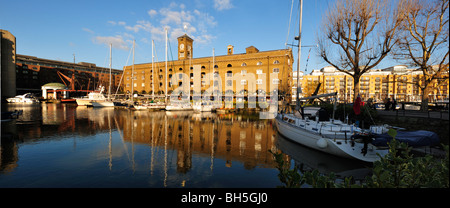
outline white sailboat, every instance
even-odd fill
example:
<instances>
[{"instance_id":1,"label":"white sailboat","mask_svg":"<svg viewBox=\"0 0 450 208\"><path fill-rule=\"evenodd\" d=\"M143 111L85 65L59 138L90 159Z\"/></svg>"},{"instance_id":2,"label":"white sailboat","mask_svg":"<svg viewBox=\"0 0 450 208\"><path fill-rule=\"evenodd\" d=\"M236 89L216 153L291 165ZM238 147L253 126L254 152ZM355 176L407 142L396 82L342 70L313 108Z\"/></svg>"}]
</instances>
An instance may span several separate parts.
<instances>
[{"instance_id":1,"label":"white sailboat","mask_svg":"<svg viewBox=\"0 0 450 208\"><path fill-rule=\"evenodd\" d=\"M110 61L109 65L110 71L109 83L108 98L103 100L95 100L90 102L93 107L114 107L114 103L111 98L111 84L112 78L111 80L112 72L112 44L110 44Z\"/></svg>"},{"instance_id":2,"label":"white sailboat","mask_svg":"<svg viewBox=\"0 0 450 208\"><path fill-rule=\"evenodd\" d=\"M300 118L294 114L278 113L276 117L276 123L277 129L280 134L293 141L306 146L323 152L342 157L360 160L367 162L373 162L378 160L388 152L387 148L380 149L372 144L368 141L351 139L352 133L361 132L363 131L354 125L344 123L340 121L325 119L321 119L317 114L314 120L310 120L302 110L303 114ZM298 61L300 61L301 52L301 34L302 10L303 0L300 0L300 15L299 36ZM328 94L305 98L303 100L319 97L336 96L337 92L336 93ZM301 108L300 106L299 91L297 91L297 109ZM297 70L301 70L299 62Z\"/></svg>"}]
</instances>

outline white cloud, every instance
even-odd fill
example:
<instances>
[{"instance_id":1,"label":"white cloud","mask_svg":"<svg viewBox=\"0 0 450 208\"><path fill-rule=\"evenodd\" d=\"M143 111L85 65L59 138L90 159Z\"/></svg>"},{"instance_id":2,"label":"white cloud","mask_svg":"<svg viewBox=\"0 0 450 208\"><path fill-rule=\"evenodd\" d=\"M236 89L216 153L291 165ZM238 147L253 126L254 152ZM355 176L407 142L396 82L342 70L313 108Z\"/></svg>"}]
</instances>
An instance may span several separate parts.
<instances>
[{"instance_id":1,"label":"white cloud","mask_svg":"<svg viewBox=\"0 0 450 208\"><path fill-rule=\"evenodd\" d=\"M97 44L104 44L108 46L110 45L108 44L112 44L112 47L115 48L122 50L129 50L129 48L126 42L123 38L122 36L118 35L116 36L98 36L94 37L93 42Z\"/></svg>"},{"instance_id":2,"label":"white cloud","mask_svg":"<svg viewBox=\"0 0 450 208\"><path fill-rule=\"evenodd\" d=\"M89 33L94 34L95 32L87 28L82 28L82 30Z\"/></svg>"},{"instance_id":3,"label":"white cloud","mask_svg":"<svg viewBox=\"0 0 450 208\"><path fill-rule=\"evenodd\" d=\"M152 18L158 14L156 10L152 9L147 12L150 17L152 17Z\"/></svg>"},{"instance_id":4,"label":"white cloud","mask_svg":"<svg viewBox=\"0 0 450 208\"><path fill-rule=\"evenodd\" d=\"M220 11L223 10L225 10L230 9L234 7L231 2L231 0L214 0L214 8Z\"/></svg>"},{"instance_id":5,"label":"white cloud","mask_svg":"<svg viewBox=\"0 0 450 208\"><path fill-rule=\"evenodd\" d=\"M135 39L139 40L147 44L151 43L151 40L160 41L165 41L165 32L164 28L169 28L169 38L176 41L176 38L186 33L194 39L199 44L209 44L216 37L208 33L209 30L217 25L215 18L206 12L196 9L190 10L187 5L173 2L168 6L161 8L155 8L149 9L145 12L149 15L146 19L138 19L135 24L128 24L123 21L108 21L108 25L116 25L123 29L122 31L117 31L115 36L102 37L100 36L95 37L95 43L106 44L113 41L113 46L117 48L126 50L128 48L127 43Z\"/></svg>"}]
</instances>

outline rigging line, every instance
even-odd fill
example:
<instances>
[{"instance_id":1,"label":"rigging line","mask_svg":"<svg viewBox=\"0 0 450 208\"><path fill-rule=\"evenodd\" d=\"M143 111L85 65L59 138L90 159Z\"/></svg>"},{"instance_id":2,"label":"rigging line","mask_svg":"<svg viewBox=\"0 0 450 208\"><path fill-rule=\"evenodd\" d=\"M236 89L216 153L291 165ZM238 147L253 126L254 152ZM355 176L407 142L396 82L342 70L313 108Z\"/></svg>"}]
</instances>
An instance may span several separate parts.
<instances>
[{"instance_id":1,"label":"rigging line","mask_svg":"<svg viewBox=\"0 0 450 208\"><path fill-rule=\"evenodd\" d=\"M288 46L288 42L290 29L292 17L292 13L293 9L294 0L292 0L290 13L288 25L288 29L285 45L286 50L288 48L287 44Z\"/></svg>"},{"instance_id":2,"label":"rigging line","mask_svg":"<svg viewBox=\"0 0 450 208\"><path fill-rule=\"evenodd\" d=\"M298 7L298 12L295 19L296 20L295 24L296 23L295 25L298 25L299 23L300 7L300 1ZM294 27L294 33L292 34L298 34L297 27ZM291 45L294 46L295 38L293 38L292 39ZM295 37L295 35L293 36Z\"/></svg>"}]
</instances>

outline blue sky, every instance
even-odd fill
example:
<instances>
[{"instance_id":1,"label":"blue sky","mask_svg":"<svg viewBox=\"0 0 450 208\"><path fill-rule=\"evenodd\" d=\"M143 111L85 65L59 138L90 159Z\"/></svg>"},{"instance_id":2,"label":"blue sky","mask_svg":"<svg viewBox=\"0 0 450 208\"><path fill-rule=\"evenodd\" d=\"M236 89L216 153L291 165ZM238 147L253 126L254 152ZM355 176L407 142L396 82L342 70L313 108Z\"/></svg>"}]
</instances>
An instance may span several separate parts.
<instances>
[{"instance_id":1,"label":"blue sky","mask_svg":"<svg viewBox=\"0 0 450 208\"><path fill-rule=\"evenodd\" d=\"M235 53L244 53L247 46L254 46L261 51L285 48L289 25L289 18L292 0L188 0L160 1L150 0L146 1L136 0L127 1L103 0L90 1L80 0L58 1L54 0L30 1L16 0L1 0L0 15L0 28L10 31L16 37L17 45L17 53L62 61L73 62L73 53L77 62L87 62L94 63L98 66L108 67L109 49L108 43L113 43L113 68L121 69L126 65L131 65L133 59L129 56L133 40L136 40L135 63L151 63L151 40L155 40L157 60L161 61L165 60L164 43L164 28L168 26L171 51L168 60L177 59L177 43L176 38L186 33L194 39L194 57L201 57L212 56L213 47L216 55L224 55L229 44L233 45ZM315 45L322 16L326 11L328 5L332 4L333 0L322 0L318 1L304 1L303 10L302 45ZM289 43L293 43L294 36L298 34L298 7L299 1L295 0L290 31L288 39ZM319 69L328 65L317 57L315 48L312 48L307 70L308 74L313 69ZM310 47L302 49L301 71L305 71L306 61ZM293 48L296 67L297 59L297 48Z\"/></svg>"}]
</instances>

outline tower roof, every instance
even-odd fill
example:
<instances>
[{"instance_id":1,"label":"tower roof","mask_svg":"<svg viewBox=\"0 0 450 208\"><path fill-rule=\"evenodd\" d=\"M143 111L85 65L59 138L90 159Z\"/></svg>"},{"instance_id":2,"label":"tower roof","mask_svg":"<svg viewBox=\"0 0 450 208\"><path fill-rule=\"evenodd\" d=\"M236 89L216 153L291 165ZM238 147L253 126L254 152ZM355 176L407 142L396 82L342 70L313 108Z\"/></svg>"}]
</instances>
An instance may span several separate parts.
<instances>
[{"instance_id":1,"label":"tower roof","mask_svg":"<svg viewBox=\"0 0 450 208\"><path fill-rule=\"evenodd\" d=\"M194 40L188 36L186 35L188 34L185 34L177 38L178 39L185 38L192 41Z\"/></svg>"}]
</instances>

